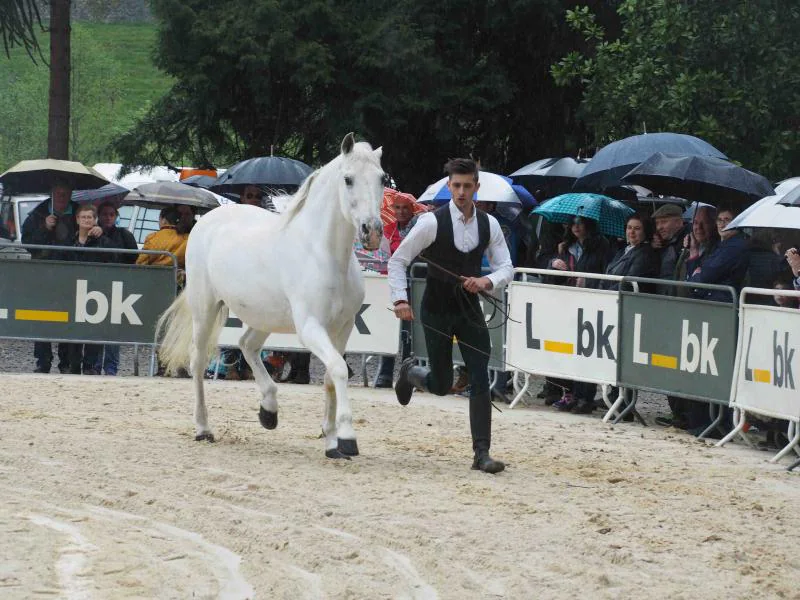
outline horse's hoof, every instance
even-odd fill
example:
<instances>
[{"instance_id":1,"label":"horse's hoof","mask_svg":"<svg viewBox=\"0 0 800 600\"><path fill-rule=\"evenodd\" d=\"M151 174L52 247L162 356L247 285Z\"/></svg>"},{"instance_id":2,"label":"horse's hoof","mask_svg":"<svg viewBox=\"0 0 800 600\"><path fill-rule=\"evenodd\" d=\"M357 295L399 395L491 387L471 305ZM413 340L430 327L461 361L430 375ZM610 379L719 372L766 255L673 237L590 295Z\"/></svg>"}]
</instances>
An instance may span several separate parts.
<instances>
[{"instance_id":1,"label":"horse's hoof","mask_svg":"<svg viewBox=\"0 0 800 600\"><path fill-rule=\"evenodd\" d=\"M338 439L338 449L343 455L350 456L358 456L359 452L356 439Z\"/></svg>"},{"instance_id":2,"label":"horse's hoof","mask_svg":"<svg viewBox=\"0 0 800 600\"><path fill-rule=\"evenodd\" d=\"M213 433L209 432L199 434L195 436L195 441L207 441L210 443L216 442Z\"/></svg>"},{"instance_id":3,"label":"horse's hoof","mask_svg":"<svg viewBox=\"0 0 800 600\"><path fill-rule=\"evenodd\" d=\"M259 420L262 426L267 429L271 430L276 428L278 423L278 416L277 412L266 411L263 407L260 407L259 412Z\"/></svg>"},{"instance_id":4,"label":"horse's hoof","mask_svg":"<svg viewBox=\"0 0 800 600\"><path fill-rule=\"evenodd\" d=\"M336 459L342 459L351 460L351 457L343 453L337 448L334 449L326 450L325 454L327 458Z\"/></svg>"}]
</instances>

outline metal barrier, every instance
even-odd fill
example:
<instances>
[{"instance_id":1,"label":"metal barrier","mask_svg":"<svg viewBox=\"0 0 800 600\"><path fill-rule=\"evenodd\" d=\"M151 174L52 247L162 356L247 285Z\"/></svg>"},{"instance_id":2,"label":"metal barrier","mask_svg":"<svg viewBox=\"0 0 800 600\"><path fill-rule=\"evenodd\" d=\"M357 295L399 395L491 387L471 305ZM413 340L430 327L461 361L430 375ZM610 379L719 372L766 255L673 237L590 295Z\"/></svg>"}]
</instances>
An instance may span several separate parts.
<instances>
[{"instance_id":1,"label":"metal barrier","mask_svg":"<svg viewBox=\"0 0 800 600\"><path fill-rule=\"evenodd\" d=\"M510 368L525 371L525 384L512 401L511 407L516 406L528 389L530 372L550 377L600 384L604 401L609 410L608 416L617 413L620 403L612 403L608 397L609 387L616 384L618 292L613 291L526 281L513 281L508 288L509 319L506 336L506 359ZM622 283L623 277L602 274L528 268L516 268L515 273L527 279L530 275L566 279L579 278Z\"/></svg>"},{"instance_id":2,"label":"metal barrier","mask_svg":"<svg viewBox=\"0 0 800 600\"><path fill-rule=\"evenodd\" d=\"M503 312L487 307L481 301L481 306L485 315L491 346L491 355L489 361L489 371L506 371L504 354L505 334L504 320L505 316ZM418 317L421 313L421 305L426 285L426 278L419 275L422 270L427 268L427 263L415 263L410 266L409 291L409 300L414 314ZM411 323L411 330L412 352L417 359L423 361L428 361L425 339L425 329L419 318L415 318ZM453 364L463 366L464 362L457 344L454 340L453 349ZM492 290L491 295L506 306L505 289ZM488 269L483 272L488 273Z\"/></svg>"},{"instance_id":3,"label":"metal barrier","mask_svg":"<svg viewBox=\"0 0 800 600\"><path fill-rule=\"evenodd\" d=\"M800 374L800 359L796 353L796 342L800 332L800 310L745 303L746 294L765 296L778 296L800 298L800 291L770 290L747 287L740 293L738 341L730 395L730 405L734 410L735 428L718 442L717 446L723 445L738 435L747 441L744 430L748 413L789 421L788 437L790 442L772 458L770 462L776 462L793 450L799 454L797 449L800 442L800 396L797 392L794 373Z\"/></svg>"},{"instance_id":4,"label":"metal barrier","mask_svg":"<svg viewBox=\"0 0 800 600\"><path fill-rule=\"evenodd\" d=\"M169 252L157 251L22 244L18 248L91 254L145 254L170 256L172 267L145 267L130 264L29 259L31 260L1 259L3 275L0 279L0 338L48 342L101 344L128 344L153 346L154 329L158 318L174 299L176 292L177 258Z\"/></svg>"},{"instance_id":5,"label":"metal barrier","mask_svg":"<svg viewBox=\"0 0 800 600\"><path fill-rule=\"evenodd\" d=\"M620 349L617 365L617 379L620 386L631 389L648 391L710 403L711 425L698 437L702 438L721 425L725 412L720 406L726 407L729 402L736 344L736 291L729 286L633 277L625 277L620 287L619 317L620 331ZM644 286L710 290L727 294L732 299L729 303L641 292ZM627 291L623 288L628 284L638 284L640 292Z\"/></svg>"}]
</instances>

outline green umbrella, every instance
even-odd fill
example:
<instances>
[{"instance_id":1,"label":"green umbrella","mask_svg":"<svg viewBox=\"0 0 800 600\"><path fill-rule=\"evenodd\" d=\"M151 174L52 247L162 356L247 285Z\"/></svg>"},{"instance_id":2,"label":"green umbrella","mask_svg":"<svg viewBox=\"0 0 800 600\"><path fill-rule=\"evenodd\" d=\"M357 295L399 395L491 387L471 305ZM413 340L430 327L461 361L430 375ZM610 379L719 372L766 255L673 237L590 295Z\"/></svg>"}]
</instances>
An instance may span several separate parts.
<instances>
[{"instance_id":1,"label":"green umbrella","mask_svg":"<svg viewBox=\"0 0 800 600\"><path fill-rule=\"evenodd\" d=\"M575 217L579 217L591 219L597 222L599 231L604 234L620 238L625 238L625 223L628 217L636 211L621 202L604 195L587 193L570 193L558 196L546 201L532 211L555 223L568 223Z\"/></svg>"}]
</instances>

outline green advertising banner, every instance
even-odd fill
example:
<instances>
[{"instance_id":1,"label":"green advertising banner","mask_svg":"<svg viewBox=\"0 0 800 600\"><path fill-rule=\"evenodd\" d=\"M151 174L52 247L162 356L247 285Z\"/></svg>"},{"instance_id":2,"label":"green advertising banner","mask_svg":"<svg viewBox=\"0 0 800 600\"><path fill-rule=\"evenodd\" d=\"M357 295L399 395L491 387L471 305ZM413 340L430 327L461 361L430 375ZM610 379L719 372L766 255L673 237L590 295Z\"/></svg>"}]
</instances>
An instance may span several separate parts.
<instances>
[{"instance_id":1,"label":"green advertising banner","mask_svg":"<svg viewBox=\"0 0 800 600\"><path fill-rule=\"evenodd\" d=\"M620 386L712 402L727 405L730 397L736 348L736 309L734 304L621 291L619 304L620 348L617 365L618 381Z\"/></svg>"},{"instance_id":2,"label":"green advertising banner","mask_svg":"<svg viewBox=\"0 0 800 600\"><path fill-rule=\"evenodd\" d=\"M0 260L0 338L153 344L156 320L175 298L175 270L171 267L148 267L124 264L31 260Z\"/></svg>"},{"instance_id":3,"label":"green advertising banner","mask_svg":"<svg viewBox=\"0 0 800 600\"><path fill-rule=\"evenodd\" d=\"M425 335L440 335L435 333L426 331L420 320L422 298L426 287L426 279L413 276L416 273L425 271L418 264L412 266L412 276L409 287L410 302L416 319L412 322L412 351L416 358L427 360L427 351L425 341ZM504 321L506 316L499 310L495 311L493 307L481 302L489 330L491 346L491 357L489 361L489 369L498 370L505 370L504 351L505 334ZM453 348L453 358L454 364L463 365L464 363L458 345L454 339ZM493 291L492 295L505 303L505 290Z\"/></svg>"}]
</instances>

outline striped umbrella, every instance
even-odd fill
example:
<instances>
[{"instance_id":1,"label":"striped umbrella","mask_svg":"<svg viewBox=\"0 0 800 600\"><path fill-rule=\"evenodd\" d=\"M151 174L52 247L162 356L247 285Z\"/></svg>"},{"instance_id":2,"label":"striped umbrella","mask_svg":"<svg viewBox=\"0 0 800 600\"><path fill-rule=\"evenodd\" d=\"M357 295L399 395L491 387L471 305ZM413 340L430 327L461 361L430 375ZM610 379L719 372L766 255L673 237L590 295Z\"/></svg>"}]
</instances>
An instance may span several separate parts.
<instances>
[{"instance_id":1,"label":"striped umbrella","mask_svg":"<svg viewBox=\"0 0 800 600\"><path fill-rule=\"evenodd\" d=\"M625 220L635 211L621 202L604 195L588 193L571 193L557 196L543 203L531 212L541 215L549 221L557 223L568 223L575 217L587 218L596 221L600 232L606 235L621 238L625 238Z\"/></svg>"}]
</instances>

